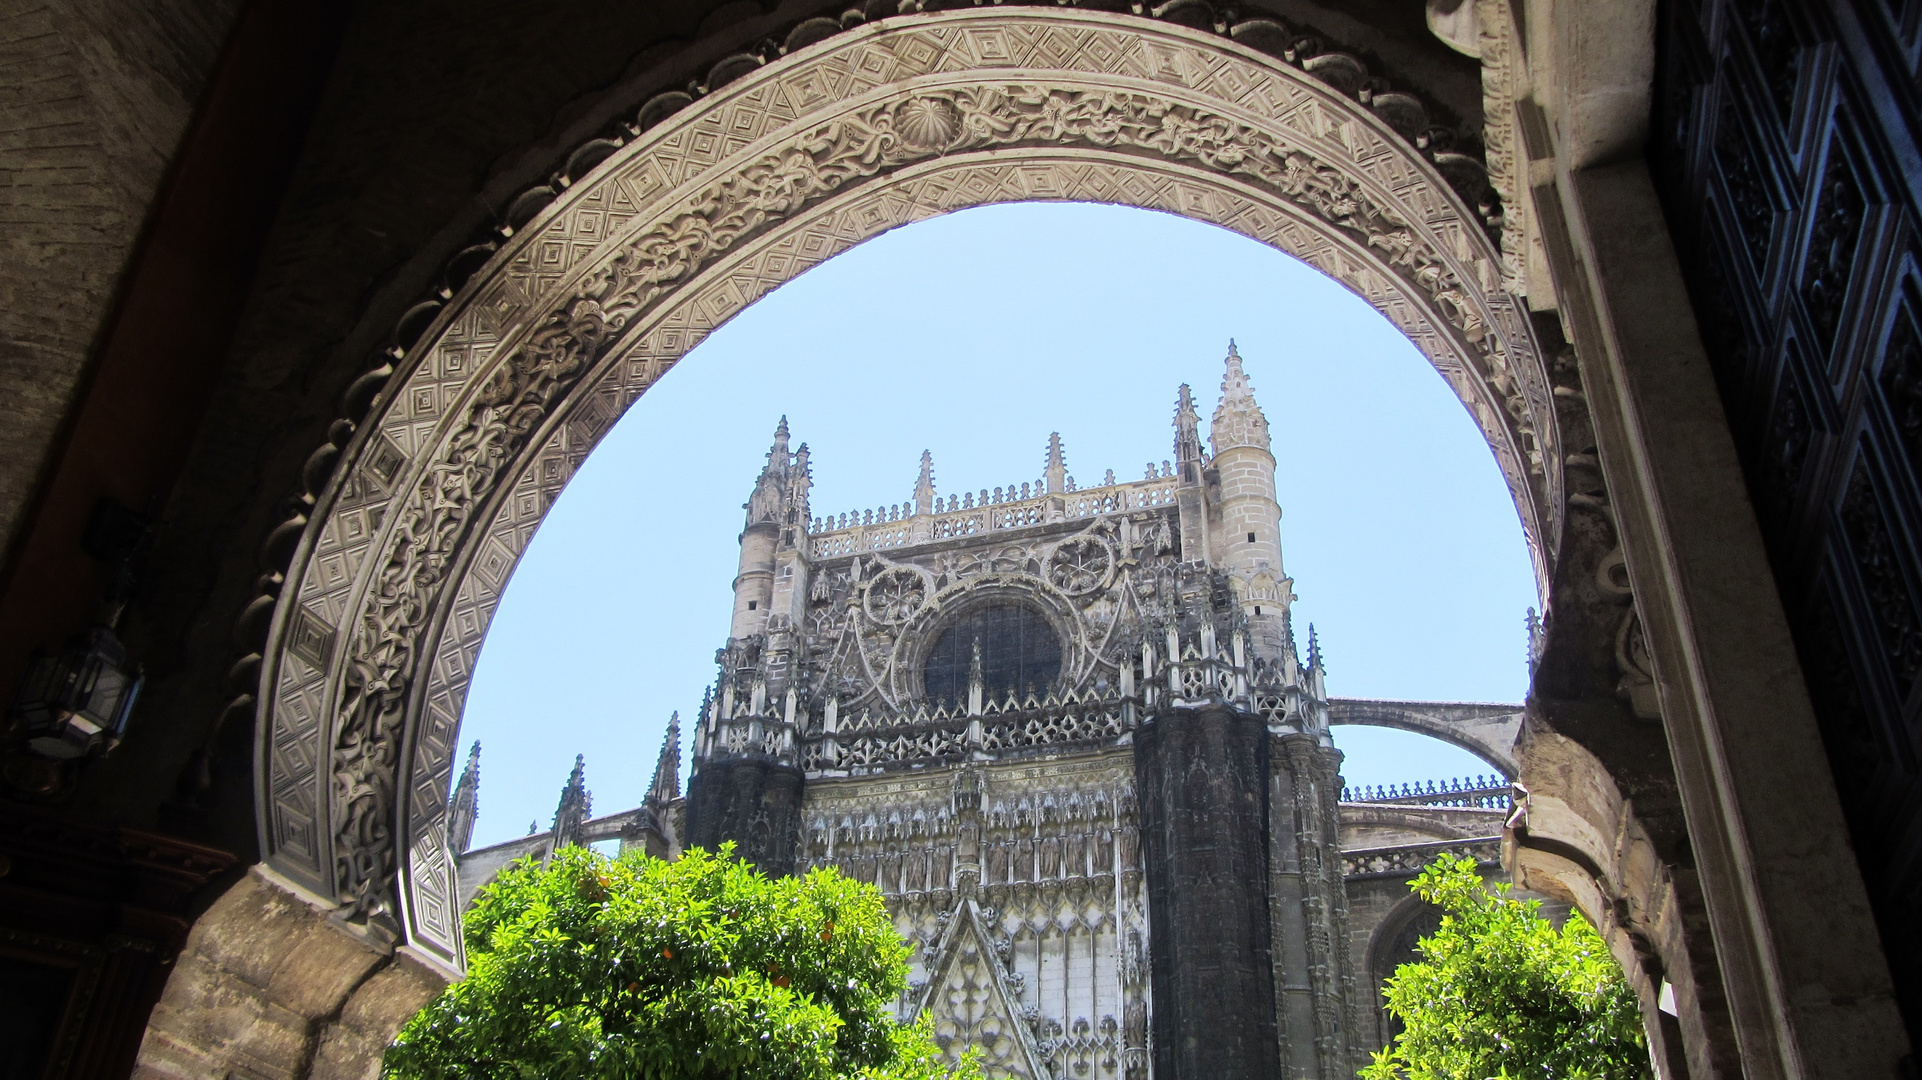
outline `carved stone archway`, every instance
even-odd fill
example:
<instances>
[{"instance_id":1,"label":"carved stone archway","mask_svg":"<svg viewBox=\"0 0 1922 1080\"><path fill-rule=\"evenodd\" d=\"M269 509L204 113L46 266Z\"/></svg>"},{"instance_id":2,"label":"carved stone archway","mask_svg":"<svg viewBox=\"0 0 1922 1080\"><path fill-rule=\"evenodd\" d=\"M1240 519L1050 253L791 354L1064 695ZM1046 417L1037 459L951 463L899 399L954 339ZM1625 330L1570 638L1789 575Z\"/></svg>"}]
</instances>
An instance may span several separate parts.
<instances>
[{"instance_id":1,"label":"carved stone archway","mask_svg":"<svg viewBox=\"0 0 1922 1080\"><path fill-rule=\"evenodd\" d=\"M1482 225L1420 152L1355 97L1296 68L1222 37L1123 15L1007 8L896 18L826 39L731 81L620 146L558 194L437 312L341 455L304 528L273 617L259 700L261 844L269 870L371 937L398 941L451 971L461 966L454 872L445 842L444 813L456 731L471 667L512 566L561 487L622 411L710 330L803 270L887 229L955 209L1007 201L1080 200L1158 209L1226 227L1304 259L1370 301L1432 360L1486 435L1515 499L1544 592L1559 539L1563 504L1554 403L1523 305L1502 290L1501 256Z\"/></svg>"}]
</instances>

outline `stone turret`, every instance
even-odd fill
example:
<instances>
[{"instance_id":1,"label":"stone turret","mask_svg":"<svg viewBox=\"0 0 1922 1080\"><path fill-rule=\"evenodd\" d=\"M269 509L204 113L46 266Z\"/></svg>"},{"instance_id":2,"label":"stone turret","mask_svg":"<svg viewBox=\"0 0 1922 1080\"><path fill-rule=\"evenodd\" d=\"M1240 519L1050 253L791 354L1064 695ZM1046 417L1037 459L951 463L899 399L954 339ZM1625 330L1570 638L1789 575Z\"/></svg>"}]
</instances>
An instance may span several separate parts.
<instances>
[{"instance_id":1,"label":"stone turret","mask_svg":"<svg viewBox=\"0 0 1922 1080\"><path fill-rule=\"evenodd\" d=\"M789 429L784 415L777 426L767 461L744 508L747 514L740 538L739 570L734 583L735 601L730 637L742 639L768 631L771 616L780 613L792 618L794 602L805 597L805 553L810 480L807 447L804 443L796 453L789 453Z\"/></svg>"},{"instance_id":2,"label":"stone turret","mask_svg":"<svg viewBox=\"0 0 1922 1080\"><path fill-rule=\"evenodd\" d=\"M802 636L809 593L809 464L806 444L790 454L788 424L783 416L746 508L729 641L716 655L720 670L716 690L706 701L696 735L695 764L688 786L686 844L715 850L726 840L737 841L739 856L775 876L790 871L794 847L788 822L798 813L802 774L796 766L797 715L806 689L795 677L806 653Z\"/></svg>"},{"instance_id":3,"label":"stone turret","mask_svg":"<svg viewBox=\"0 0 1922 1080\"><path fill-rule=\"evenodd\" d=\"M1228 572L1233 594L1247 620L1256 655L1269 660L1279 659L1286 643L1289 606L1293 598L1291 581L1283 571L1280 537L1281 510L1276 495L1276 464L1271 447L1268 421L1255 399L1236 346L1231 339L1225 363L1220 402L1211 420L1212 472L1216 493L1216 513L1211 516L1210 547L1214 562Z\"/></svg>"},{"instance_id":4,"label":"stone turret","mask_svg":"<svg viewBox=\"0 0 1922 1080\"><path fill-rule=\"evenodd\" d=\"M467 761L450 798L448 817L449 824L448 839L450 850L457 854L466 851L471 845L472 834L478 817L478 796L480 743L476 741L472 744Z\"/></svg>"}]
</instances>

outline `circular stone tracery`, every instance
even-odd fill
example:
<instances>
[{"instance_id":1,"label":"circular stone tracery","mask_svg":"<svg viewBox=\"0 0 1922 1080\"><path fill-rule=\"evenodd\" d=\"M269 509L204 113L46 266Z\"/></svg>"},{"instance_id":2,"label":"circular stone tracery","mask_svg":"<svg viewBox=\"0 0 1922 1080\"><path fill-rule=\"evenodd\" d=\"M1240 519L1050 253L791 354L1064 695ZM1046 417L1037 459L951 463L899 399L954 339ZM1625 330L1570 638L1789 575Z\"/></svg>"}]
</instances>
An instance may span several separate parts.
<instances>
[{"instance_id":1,"label":"circular stone tracery","mask_svg":"<svg viewBox=\"0 0 1922 1080\"><path fill-rule=\"evenodd\" d=\"M263 842L271 866L361 920L392 920L422 952L459 966L458 922L443 826L453 741L472 659L519 550L578 462L626 406L706 333L782 281L886 228L962 207L1014 200L1081 199L1156 208L1229 227L1301 257L1365 296L1429 355L1482 427L1515 494L1542 577L1558 487L1547 380L1514 300L1499 293L1499 255L1442 181L1374 116L1299 71L1212 36L1118 16L1024 8L897 19L837 37L733 82L618 151L562 194L458 294L409 356L317 503L278 604L262 674Z\"/></svg>"}]
</instances>

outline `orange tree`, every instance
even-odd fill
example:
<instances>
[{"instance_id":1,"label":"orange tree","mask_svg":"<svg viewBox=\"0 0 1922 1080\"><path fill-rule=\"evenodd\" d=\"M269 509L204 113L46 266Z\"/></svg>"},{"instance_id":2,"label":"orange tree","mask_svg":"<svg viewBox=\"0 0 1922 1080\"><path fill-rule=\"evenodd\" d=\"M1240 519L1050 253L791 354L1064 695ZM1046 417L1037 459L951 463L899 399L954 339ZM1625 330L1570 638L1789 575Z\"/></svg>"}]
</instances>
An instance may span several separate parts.
<instances>
[{"instance_id":1,"label":"orange tree","mask_svg":"<svg viewBox=\"0 0 1922 1080\"><path fill-rule=\"evenodd\" d=\"M392 1080L631 1078L703 1080L742 1077L794 1079L935 1080L951 1074L926 1022L898 1025L892 1008L905 983L907 950L874 888L825 869L773 881L730 856L694 850L671 864L634 851L614 860L581 848L565 848L543 866L530 859L511 864L485 889L463 922L470 971L408 1023L384 1058L383 1076Z\"/></svg>"},{"instance_id":2,"label":"orange tree","mask_svg":"<svg viewBox=\"0 0 1922 1080\"><path fill-rule=\"evenodd\" d=\"M1652 1075L1637 1002L1601 937L1579 914L1572 913L1559 930L1539 912L1540 901L1512 899L1505 884L1490 892L1472 859L1442 857L1409 883L1415 892L1445 911L1438 931L1419 942L1420 961L1400 966L1385 987L1387 1009L1404 1024L1404 1031L1361 1072L1362 1080L1644 1080Z\"/></svg>"}]
</instances>

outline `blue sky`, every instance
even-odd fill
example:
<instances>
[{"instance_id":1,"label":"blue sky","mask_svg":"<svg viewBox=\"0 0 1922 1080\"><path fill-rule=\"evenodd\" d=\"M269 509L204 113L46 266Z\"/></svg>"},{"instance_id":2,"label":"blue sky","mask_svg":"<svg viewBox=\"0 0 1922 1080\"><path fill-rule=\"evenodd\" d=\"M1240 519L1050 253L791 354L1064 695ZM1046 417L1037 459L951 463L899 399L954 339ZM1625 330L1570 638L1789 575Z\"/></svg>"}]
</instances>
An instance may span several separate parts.
<instances>
[{"instance_id":1,"label":"blue sky","mask_svg":"<svg viewBox=\"0 0 1922 1080\"><path fill-rule=\"evenodd\" d=\"M1412 345L1363 300L1291 257L1222 229L1147 211L1075 204L1025 204L973 209L893 231L843 254L769 295L710 336L639 400L583 465L532 541L495 616L472 683L461 740L483 742L479 847L547 827L575 754L583 753L596 814L634 806L649 782L670 710L691 722L728 629L743 507L781 415L811 451L817 516L911 499L921 450L931 450L941 494L1029 482L1040 476L1049 432L1061 432L1070 472L1082 486L1141 477L1146 463L1171 458L1176 386L1191 383L1204 419L1216 402L1228 338L1235 338L1275 441L1285 569L1295 580L1297 633L1314 622L1326 653L1332 695L1440 700L1520 701L1526 689L1524 611L1537 603L1519 519L1493 458L1460 402ZM1337 728L1350 783L1384 783L1489 771L1476 758L1432 740L1379 730Z\"/></svg>"}]
</instances>

